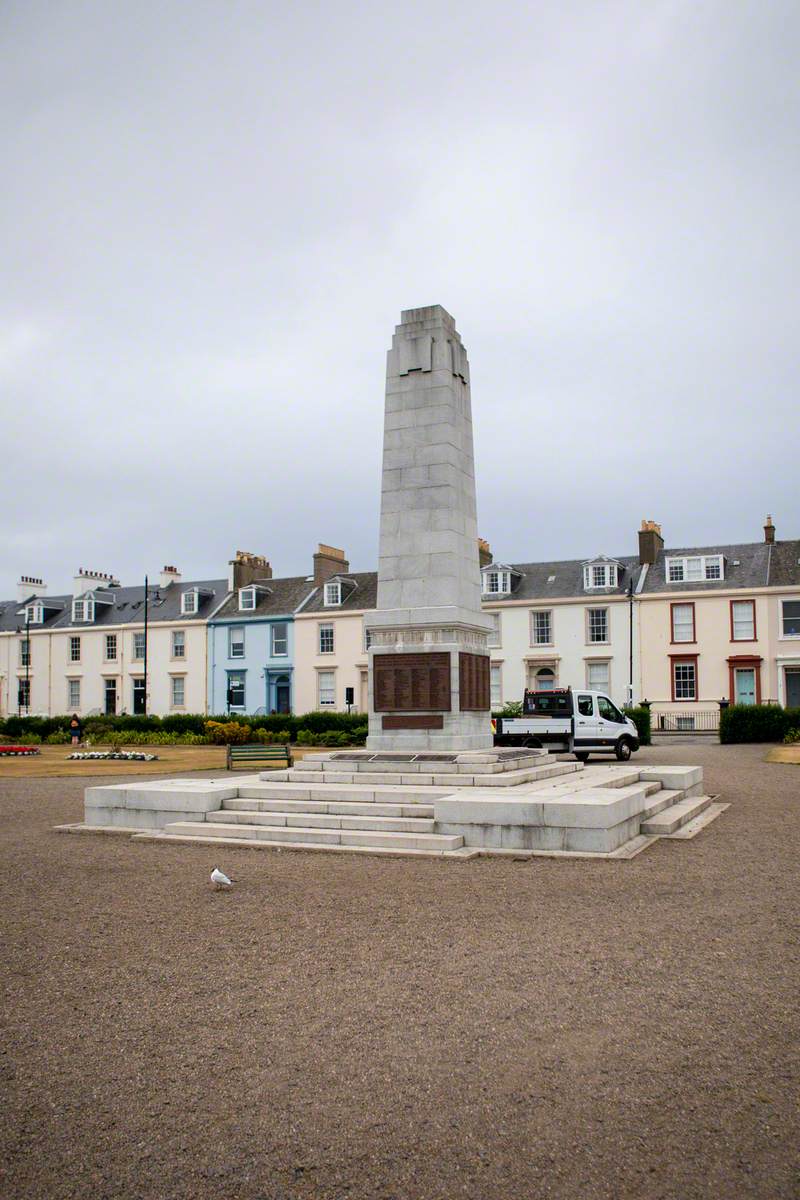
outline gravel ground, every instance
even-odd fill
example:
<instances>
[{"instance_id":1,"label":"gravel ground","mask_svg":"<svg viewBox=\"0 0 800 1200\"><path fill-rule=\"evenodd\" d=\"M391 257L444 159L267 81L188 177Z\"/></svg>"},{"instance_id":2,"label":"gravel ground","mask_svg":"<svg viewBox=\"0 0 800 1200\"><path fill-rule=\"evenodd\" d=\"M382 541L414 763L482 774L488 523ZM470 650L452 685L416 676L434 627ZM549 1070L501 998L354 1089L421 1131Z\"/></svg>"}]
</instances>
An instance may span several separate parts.
<instances>
[{"instance_id":1,"label":"gravel ground","mask_svg":"<svg viewBox=\"0 0 800 1200\"><path fill-rule=\"evenodd\" d=\"M800 847L800 768L762 762L766 747L669 746L642 751L636 761L703 762L708 790L723 793L733 806L694 841L660 842L631 862L477 860L464 864L134 844L127 839L55 835L52 824L82 819L82 788L72 779L0 782L5 871L1 1130L3 1194L17 1197L332 1198L523 1200L528 1197L780 1198L798 1196L798 851ZM231 893L212 892L207 876L217 864L237 880Z\"/></svg>"}]
</instances>

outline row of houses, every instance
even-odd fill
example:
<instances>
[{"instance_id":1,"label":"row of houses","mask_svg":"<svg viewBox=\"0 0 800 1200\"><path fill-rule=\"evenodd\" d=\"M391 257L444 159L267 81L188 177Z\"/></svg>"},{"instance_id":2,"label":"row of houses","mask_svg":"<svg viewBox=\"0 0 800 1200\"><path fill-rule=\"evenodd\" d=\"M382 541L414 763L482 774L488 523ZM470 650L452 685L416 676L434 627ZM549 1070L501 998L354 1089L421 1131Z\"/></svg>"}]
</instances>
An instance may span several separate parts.
<instances>
[{"instance_id":1,"label":"row of houses","mask_svg":"<svg viewBox=\"0 0 800 1200\"><path fill-rule=\"evenodd\" d=\"M238 551L225 578L185 581L175 567L166 566L153 584L123 587L113 575L80 569L70 594L50 595L41 577L22 576L16 600L0 602L0 715L29 714L291 712L332 709L367 712L369 618L377 603L377 573L351 571L343 550L320 544L308 575L275 578L267 558ZM483 605L495 625L490 637L492 707L521 699L524 688L589 687L608 692L618 704L648 700L663 727L701 728L718 714L720 701L800 705L800 540L779 541L769 517L761 541L736 545L666 548L659 524L643 520L636 554L550 562L497 562L484 540L478 545Z\"/></svg>"}]
</instances>

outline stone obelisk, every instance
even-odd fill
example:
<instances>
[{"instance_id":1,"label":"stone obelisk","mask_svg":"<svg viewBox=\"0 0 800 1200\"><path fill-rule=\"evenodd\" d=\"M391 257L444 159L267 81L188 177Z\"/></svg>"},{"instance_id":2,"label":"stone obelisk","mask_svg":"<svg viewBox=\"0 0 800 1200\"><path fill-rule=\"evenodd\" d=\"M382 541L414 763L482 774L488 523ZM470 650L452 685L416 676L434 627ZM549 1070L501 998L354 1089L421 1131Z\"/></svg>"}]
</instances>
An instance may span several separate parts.
<instances>
[{"instance_id":1,"label":"stone obelisk","mask_svg":"<svg viewBox=\"0 0 800 1200\"><path fill-rule=\"evenodd\" d=\"M490 623L481 610L470 386L466 351L451 316L439 305L403 311L387 359L377 610L369 617L369 751L466 751L491 749L489 662L487 640Z\"/></svg>"}]
</instances>

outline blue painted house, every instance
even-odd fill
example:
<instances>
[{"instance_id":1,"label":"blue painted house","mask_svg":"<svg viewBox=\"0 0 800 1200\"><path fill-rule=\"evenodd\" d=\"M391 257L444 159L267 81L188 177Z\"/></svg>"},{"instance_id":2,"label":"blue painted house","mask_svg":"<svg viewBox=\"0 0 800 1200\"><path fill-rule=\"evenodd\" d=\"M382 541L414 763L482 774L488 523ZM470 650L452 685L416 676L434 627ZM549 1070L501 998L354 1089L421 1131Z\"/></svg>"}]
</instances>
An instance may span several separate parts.
<instances>
[{"instance_id":1,"label":"blue painted house","mask_svg":"<svg viewBox=\"0 0 800 1200\"><path fill-rule=\"evenodd\" d=\"M266 559L240 553L231 564L229 595L208 623L208 707L211 714L292 712L294 707L294 614L313 590L315 584L304 576L274 579Z\"/></svg>"}]
</instances>

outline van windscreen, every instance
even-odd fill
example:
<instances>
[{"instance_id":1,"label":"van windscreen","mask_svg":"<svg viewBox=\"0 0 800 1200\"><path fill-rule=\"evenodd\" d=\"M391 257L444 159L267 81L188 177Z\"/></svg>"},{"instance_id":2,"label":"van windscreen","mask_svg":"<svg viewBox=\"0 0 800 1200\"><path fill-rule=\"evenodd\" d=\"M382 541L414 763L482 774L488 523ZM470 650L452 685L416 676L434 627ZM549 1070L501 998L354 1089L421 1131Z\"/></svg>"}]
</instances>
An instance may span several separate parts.
<instances>
[{"instance_id":1,"label":"van windscreen","mask_svg":"<svg viewBox=\"0 0 800 1200\"><path fill-rule=\"evenodd\" d=\"M571 694L566 692L559 693L549 692L528 692L525 697L524 710L525 715L535 715L565 717L570 717L572 713Z\"/></svg>"}]
</instances>

